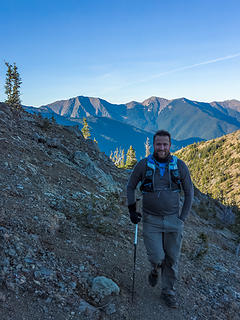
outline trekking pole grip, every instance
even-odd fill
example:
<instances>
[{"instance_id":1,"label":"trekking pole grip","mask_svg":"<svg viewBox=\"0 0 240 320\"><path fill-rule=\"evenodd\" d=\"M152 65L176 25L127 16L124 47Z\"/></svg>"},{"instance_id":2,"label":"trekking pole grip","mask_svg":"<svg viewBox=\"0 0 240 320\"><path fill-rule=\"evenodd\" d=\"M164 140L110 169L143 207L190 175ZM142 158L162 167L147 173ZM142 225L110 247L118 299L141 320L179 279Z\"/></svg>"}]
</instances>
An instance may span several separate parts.
<instances>
[{"instance_id":1,"label":"trekking pole grip","mask_svg":"<svg viewBox=\"0 0 240 320\"><path fill-rule=\"evenodd\" d=\"M137 198L136 201L136 211L141 213L141 198Z\"/></svg>"}]
</instances>

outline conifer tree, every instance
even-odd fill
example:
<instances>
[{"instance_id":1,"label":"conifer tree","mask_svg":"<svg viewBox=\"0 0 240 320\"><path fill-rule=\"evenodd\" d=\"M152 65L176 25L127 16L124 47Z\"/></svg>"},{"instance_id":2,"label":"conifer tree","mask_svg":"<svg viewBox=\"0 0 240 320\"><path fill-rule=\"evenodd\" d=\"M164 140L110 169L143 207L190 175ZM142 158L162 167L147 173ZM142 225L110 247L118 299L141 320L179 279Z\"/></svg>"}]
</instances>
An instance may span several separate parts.
<instances>
[{"instance_id":1,"label":"conifer tree","mask_svg":"<svg viewBox=\"0 0 240 320\"><path fill-rule=\"evenodd\" d=\"M20 108L21 108L20 91L20 86L22 82L19 74L18 69L15 63L14 62L13 71L13 82L12 97L12 101L13 107Z\"/></svg>"},{"instance_id":2,"label":"conifer tree","mask_svg":"<svg viewBox=\"0 0 240 320\"><path fill-rule=\"evenodd\" d=\"M130 169L134 167L137 162L136 155L136 153L134 149L131 144L127 152L126 165L124 166L128 169Z\"/></svg>"},{"instance_id":3,"label":"conifer tree","mask_svg":"<svg viewBox=\"0 0 240 320\"><path fill-rule=\"evenodd\" d=\"M117 147L115 151L114 150L114 154L111 150L110 157L110 159L113 161L116 166L120 168L124 168L125 166L125 156L124 149L119 148Z\"/></svg>"},{"instance_id":4,"label":"conifer tree","mask_svg":"<svg viewBox=\"0 0 240 320\"><path fill-rule=\"evenodd\" d=\"M121 150L121 154L119 168L124 168L125 166L125 154L124 149Z\"/></svg>"},{"instance_id":5,"label":"conifer tree","mask_svg":"<svg viewBox=\"0 0 240 320\"><path fill-rule=\"evenodd\" d=\"M56 124L56 121L53 115L51 117L51 122L52 124Z\"/></svg>"},{"instance_id":6,"label":"conifer tree","mask_svg":"<svg viewBox=\"0 0 240 320\"><path fill-rule=\"evenodd\" d=\"M149 138L147 137L146 141L144 145L145 145L145 157L148 157L150 154L150 149L151 147L149 142Z\"/></svg>"},{"instance_id":7,"label":"conifer tree","mask_svg":"<svg viewBox=\"0 0 240 320\"><path fill-rule=\"evenodd\" d=\"M112 161L113 161L113 152L111 150L110 156L109 156Z\"/></svg>"},{"instance_id":8,"label":"conifer tree","mask_svg":"<svg viewBox=\"0 0 240 320\"><path fill-rule=\"evenodd\" d=\"M115 158L115 162L114 162L117 167L119 168L123 168L125 166L124 159L125 161L124 149L123 149L120 146L119 151L117 147L117 149L118 153L117 151L117 156Z\"/></svg>"},{"instance_id":9,"label":"conifer tree","mask_svg":"<svg viewBox=\"0 0 240 320\"><path fill-rule=\"evenodd\" d=\"M86 118L83 118L83 129L82 127L81 131L85 139L87 139L91 136L88 123L87 122Z\"/></svg>"},{"instance_id":10,"label":"conifer tree","mask_svg":"<svg viewBox=\"0 0 240 320\"><path fill-rule=\"evenodd\" d=\"M7 62L5 62L5 64L7 68L5 84L5 93L7 96L7 100L6 98L5 103L9 104L11 103L12 93L12 73L13 73L12 69L12 65L11 65Z\"/></svg>"},{"instance_id":11,"label":"conifer tree","mask_svg":"<svg viewBox=\"0 0 240 320\"><path fill-rule=\"evenodd\" d=\"M5 86L5 92L8 98L4 101L9 105L18 109L21 108L20 91L20 86L22 82L16 64L12 65L7 62L4 63L7 67L6 77Z\"/></svg>"},{"instance_id":12,"label":"conifer tree","mask_svg":"<svg viewBox=\"0 0 240 320\"><path fill-rule=\"evenodd\" d=\"M116 166L118 166L120 162L120 153L118 148L116 148L115 152L114 150L113 161Z\"/></svg>"}]
</instances>

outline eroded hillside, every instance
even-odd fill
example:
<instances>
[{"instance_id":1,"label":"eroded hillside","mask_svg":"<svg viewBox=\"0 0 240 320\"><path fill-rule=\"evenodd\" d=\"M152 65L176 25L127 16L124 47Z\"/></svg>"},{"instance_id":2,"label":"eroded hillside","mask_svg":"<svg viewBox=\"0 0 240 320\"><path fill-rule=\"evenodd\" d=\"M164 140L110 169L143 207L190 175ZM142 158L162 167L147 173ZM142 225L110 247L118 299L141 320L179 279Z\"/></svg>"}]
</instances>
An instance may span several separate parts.
<instances>
[{"instance_id":1,"label":"eroded hillside","mask_svg":"<svg viewBox=\"0 0 240 320\"><path fill-rule=\"evenodd\" d=\"M119 319L158 320L160 315L166 319L237 319L240 312L240 286L239 282L240 262L236 252L238 242L236 236L214 220L207 221L201 217L203 212L215 209L220 215L224 213L225 208L199 192L196 192L193 209L185 225L183 248L181 257L178 296L181 307L177 310L169 310L160 300L160 285L153 289L148 286L147 279L149 269L140 229L137 253L136 284L135 301L131 304L131 295L134 227L129 221L125 200L125 187L129 173L116 168L110 159L100 152L95 143L84 139L78 130L57 125L39 117L20 111L13 110L4 104L0 104L0 145L1 151L0 174L0 202L1 206L0 225L0 265L1 269L0 288L0 318L8 320L69 319ZM98 276L105 277L106 287L96 289Z\"/></svg>"}]
</instances>

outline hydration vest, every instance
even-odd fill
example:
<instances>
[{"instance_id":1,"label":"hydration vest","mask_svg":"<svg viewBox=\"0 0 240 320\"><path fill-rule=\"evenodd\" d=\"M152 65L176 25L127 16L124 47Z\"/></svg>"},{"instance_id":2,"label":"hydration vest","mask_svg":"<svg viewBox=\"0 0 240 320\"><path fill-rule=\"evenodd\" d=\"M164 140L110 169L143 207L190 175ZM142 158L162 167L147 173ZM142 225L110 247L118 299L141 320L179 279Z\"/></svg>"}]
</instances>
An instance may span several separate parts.
<instances>
[{"instance_id":1,"label":"hydration vest","mask_svg":"<svg viewBox=\"0 0 240 320\"><path fill-rule=\"evenodd\" d=\"M146 170L145 175L143 179L143 181L139 189L143 192L154 192L154 188L153 183L154 175L157 167L156 160L154 160L153 156L150 154L147 158ZM168 169L170 173L169 178L169 189L167 190L177 191L181 191L181 185L180 176L177 164L178 157L174 156L170 156L170 159L167 164L166 169ZM172 183L175 184L175 188L173 188Z\"/></svg>"}]
</instances>

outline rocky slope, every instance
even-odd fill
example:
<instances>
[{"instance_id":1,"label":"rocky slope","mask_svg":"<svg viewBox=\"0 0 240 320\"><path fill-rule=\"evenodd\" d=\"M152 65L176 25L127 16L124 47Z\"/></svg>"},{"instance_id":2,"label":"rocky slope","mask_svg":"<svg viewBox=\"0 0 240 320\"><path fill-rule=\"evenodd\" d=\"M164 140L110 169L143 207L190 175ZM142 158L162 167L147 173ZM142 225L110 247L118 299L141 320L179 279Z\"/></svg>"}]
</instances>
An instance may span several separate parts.
<instances>
[{"instance_id":1,"label":"rocky slope","mask_svg":"<svg viewBox=\"0 0 240 320\"><path fill-rule=\"evenodd\" d=\"M129 221L125 203L125 187L129 172L115 168L113 164L103 153L99 152L97 145L91 141L84 140L80 132L73 128L68 128L50 123L46 120L22 111L13 110L4 104L0 104L0 145L1 149L0 176L0 246L0 266L1 270L0 285L0 318L8 320L69 319L159 319L159 316L168 319L237 319L240 312L240 286L239 281L240 259L236 254L237 245L236 237L215 219L208 221L202 218L204 211L209 211L214 206L220 217L225 208L199 192L196 193L193 209L185 225L184 240L181 258L178 291L180 306L179 310L168 310L160 300L160 285L152 290L147 283L148 265L141 235L141 223L137 256L135 303L131 304L131 278L132 272L134 227Z\"/></svg>"}]
</instances>

